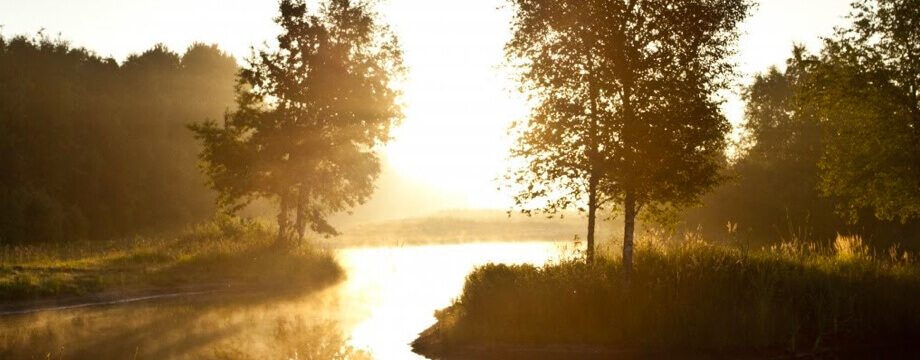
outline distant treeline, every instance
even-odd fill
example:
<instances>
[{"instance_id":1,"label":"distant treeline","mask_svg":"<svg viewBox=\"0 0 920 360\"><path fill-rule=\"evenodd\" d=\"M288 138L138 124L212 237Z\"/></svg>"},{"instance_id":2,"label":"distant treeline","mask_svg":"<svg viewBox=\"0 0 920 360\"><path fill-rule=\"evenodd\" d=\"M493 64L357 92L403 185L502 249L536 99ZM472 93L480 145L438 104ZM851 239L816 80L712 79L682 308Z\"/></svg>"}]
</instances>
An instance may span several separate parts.
<instances>
[{"instance_id":1,"label":"distant treeline","mask_svg":"<svg viewBox=\"0 0 920 360\"><path fill-rule=\"evenodd\" d=\"M829 242L838 234L859 235L878 250L894 244L915 248L919 247L920 225L916 219L917 197L911 190L919 188L917 138L916 134L918 115L904 116L917 100L894 95L899 92L896 86L905 82L896 78L894 72L877 66L848 64L862 57L851 54L847 59L838 54L844 51L832 40L826 40L826 48L816 55L808 54L803 48L796 46L783 71L774 67L756 76L743 93L746 104L744 133L737 144L739 153L725 169L731 181L704 197L702 207L686 211L684 221L689 228L702 231L706 238L747 242L755 246L781 241ZM866 58L875 48L846 48Z\"/></svg>"},{"instance_id":2,"label":"distant treeline","mask_svg":"<svg viewBox=\"0 0 920 360\"><path fill-rule=\"evenodd\" d=\"M85 49L72 47L66 42L39 36L35 38L22 37L0 38L0 211L0 244L81 239L98 239L173 228L203 219L214 213L214 195L206 187L196 165L199 148L185 124L219 117L234 104L234 84L238 68L234 59L214 46L195 44L180 56L159 44L139 55L132 55L121 64L110 58L103 58Z\"/></svg>"}]
</instances>

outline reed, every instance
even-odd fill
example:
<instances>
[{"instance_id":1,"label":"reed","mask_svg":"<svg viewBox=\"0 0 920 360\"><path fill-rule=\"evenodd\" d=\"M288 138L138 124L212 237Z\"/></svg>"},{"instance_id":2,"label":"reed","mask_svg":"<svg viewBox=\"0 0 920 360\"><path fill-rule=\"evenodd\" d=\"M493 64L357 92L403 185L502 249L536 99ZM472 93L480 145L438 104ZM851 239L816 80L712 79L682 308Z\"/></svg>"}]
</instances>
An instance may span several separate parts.
<instances>
[{"instance_id":1,"label":"reed","mask_svg":"<svg viewBox=\"0 0 920 360\"><path fill-rule=\"evenodd\" d=\"M787 243L752 251L739 247L713 244L694 239L669 244L648 240L636 250L634 280L628 292L624 289L620 259L608 254L590 265L575 257L542 266L490 264L478 268L468 276L461 296L451 306L436 313L438 322L414 343L415 348L425 354L449 352L453 349L487 346L535 347L565 345L588 346L641 352L726 353L805 351L842 346L852 339L871 344L877 341L897 343L920 331L920 308L915 303L920 297L920 269L913 256L894 247L884 254L871 252L858 237L840 237L832 244Z\"/></svg>"}]
</instances>

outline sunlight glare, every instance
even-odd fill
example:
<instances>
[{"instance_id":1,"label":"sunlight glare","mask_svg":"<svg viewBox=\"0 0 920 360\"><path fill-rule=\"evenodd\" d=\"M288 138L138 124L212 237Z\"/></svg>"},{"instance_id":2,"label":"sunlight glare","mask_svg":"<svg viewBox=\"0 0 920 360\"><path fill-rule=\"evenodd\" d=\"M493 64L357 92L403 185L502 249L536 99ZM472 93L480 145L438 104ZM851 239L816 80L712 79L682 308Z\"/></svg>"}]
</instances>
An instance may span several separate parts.
<instances>
[{"instance_id":1,"label":"sunlight glare","mask_svg":"<svg viewBox=\"0 0 920 360\"><path fill-rule=\"evenodd\" d=\"M496 190L498 184L493 179L503 174L507 151L511 144L505 133L511 121L524 115L523 100L510 94L514 85L500 66L503 60L503 47L509 36L508 25L511 14L501 0L480 1L436 2L420 0L394 0L383 4L381 12L393 28L403 47L405 63L409 69L408 79L404 85L405 121L395 132L395 140L386 149L386 157L396 170L416 180L437 186L440 191L465 195L469 207L507 207L507 201Z\"/></svg>"}]
</instances>

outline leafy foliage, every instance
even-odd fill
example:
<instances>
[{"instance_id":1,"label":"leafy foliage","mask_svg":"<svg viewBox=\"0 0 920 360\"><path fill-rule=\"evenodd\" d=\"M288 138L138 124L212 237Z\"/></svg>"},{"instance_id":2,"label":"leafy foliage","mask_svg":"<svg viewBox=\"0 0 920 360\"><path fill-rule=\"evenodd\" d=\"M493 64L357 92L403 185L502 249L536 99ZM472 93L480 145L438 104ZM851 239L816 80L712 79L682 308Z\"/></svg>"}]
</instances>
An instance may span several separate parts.
<instances>
[{"instance_id":1,"label":"leafy foliage","mask_svg":"<svg viewBox=\"0 0 920 360\"><path fill-rule=\"evenodd\" d=\"M918 164L920 160L920 112L917 101L920 72L916 62L920 55L916 40L920 35L915 24L920 23L917 3L908 1L868 0L855 2L850 26L838 30L818 55L809 55L800 47L795 48L784 72L774 69L758 76L747 90L746 135L742 142L743 151L729 172L739 180L722 188L706 199L706 209L690 212L685 219L692 225L701 224L709 236L715 237L728 221L738 225L743 236L759 240L774 240L778 237L801 240L826 240L838 233L859 233L880 245L915 238L920 212L920 188Z\"/></svg>"},{"instance_id":2,"label":"leafy foliage","mask_svg":"<svg viewBox=\"0 0 920 360\"><path fill-rule=\"evenodd\" d=\"M778 239L797 240L829 239L847 227L834 215L834 201L824 197L818 189L819 173L818 163L824 151L824 128L812 111L802 103L802 93L810 78L809 62L814 60L802 47L795 47L784 71L774 68L755 76L752 84L744 89L743 97L746 103L744 133L738 144L739 154L725 171L732 180L704 198L704 207L686 211L683 220L692 227L700 226L708 238L715 239L726 236L726 223L736 224L738 235L755 242L773 242Z\"/></svg>"},{"instance_id":3,"label":"leafy foliage","mask_svg":"<svg viewBox=\"0 0 920 360\"><path fill-rule=\"evenodd\" d=\"M220 193L220 204L232 212L258 196L275 199L281 209L278 218L281 239L293 235L294 230L301 239L306 225L318 233L335 234L335 229L325 220L329 214L345 210L367 201L374 188L373 184L380 172L380 161L375 150L390 138L389 131L403 117L393 83L404 71L398 44L386 28L377 21L368 4L342 0L331 0L324 5L318 14L309 13L303 0L285 0L280 3L281 15L276 20L283 29L277 50L262 50L249 60L249 66L241 72L237 88L238 110L226 115L222 124L212 120L190 127L205 146L201 156L211 187Z\"/></svg>"},{"instance_id":4,"label":"leafy foliage","mask_svg":"<svg viewBox=\"0 0 920 360\"><path fill-rule=\"evenodd\" d=\"M920 217L920 2L913 0L863 0L854 4L851 27L839 29L834 38L827 40L819 61L815 63L813 82L808 89L808 100L816 109L819 117L829 130L826 149L820 164L822 170L820 187L824 194L842 198L840 209L852 222L857 219L860 210L869 209L880 219L904 221Z\"/></svg>"},{"instance_id":5,"label":"leafy foliage","mask_svg":"<svg viewBox=\"0 0 920 360\"><path fill-rule=\"evenodd\" d=\"M506 45L509 62L518 67L522 92L529 95L534 107L529 118L511 128L519 139L511 154L524 164L510 173L507 179L521 185L515 201L527 214L539 209L551 213L574 207L589 211L589 258L592 250L595 210L616 203L626 217L625 253L630 252L633 219L641 211L660 220L670 213L669 209L695 204L700 195L719 183L725 139L730 126L719 111L716 93L725 88L733 73L729 58L738 37L736 25L746 17L751 4L745 0L681 1L664 0L646 1L599 0L581 1L514 0L513 39Z\"/></svg>"}]
</instances>

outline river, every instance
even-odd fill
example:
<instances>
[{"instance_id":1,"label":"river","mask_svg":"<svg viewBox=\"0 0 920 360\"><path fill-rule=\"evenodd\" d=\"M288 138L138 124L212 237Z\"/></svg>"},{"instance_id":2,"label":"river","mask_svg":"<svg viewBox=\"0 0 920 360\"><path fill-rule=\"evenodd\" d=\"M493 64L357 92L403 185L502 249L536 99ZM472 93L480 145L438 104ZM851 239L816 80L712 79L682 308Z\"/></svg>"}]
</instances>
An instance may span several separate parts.
<instances>
[{"instance_id":1,"label":"river","mask_svg":"<svg viewBox=\"0 0 920 360\"><path fill-rule=\"evenodd\" d=\"M184 297L119 305L43 312L0 318L0 358L107 359L364 359L388 360L425 359L411 352L409 344L420 332L434 323L434 311L450 304L461 292L465 277L475 267L489 262L541 264L563 256L564 252L562 245L546 242L510 242L506 243L475 243L447 245L343 248L334 250L347 275L343 282L315 293L293 297L258 294L217 295Z\"/></svg>"}]
</instances>

